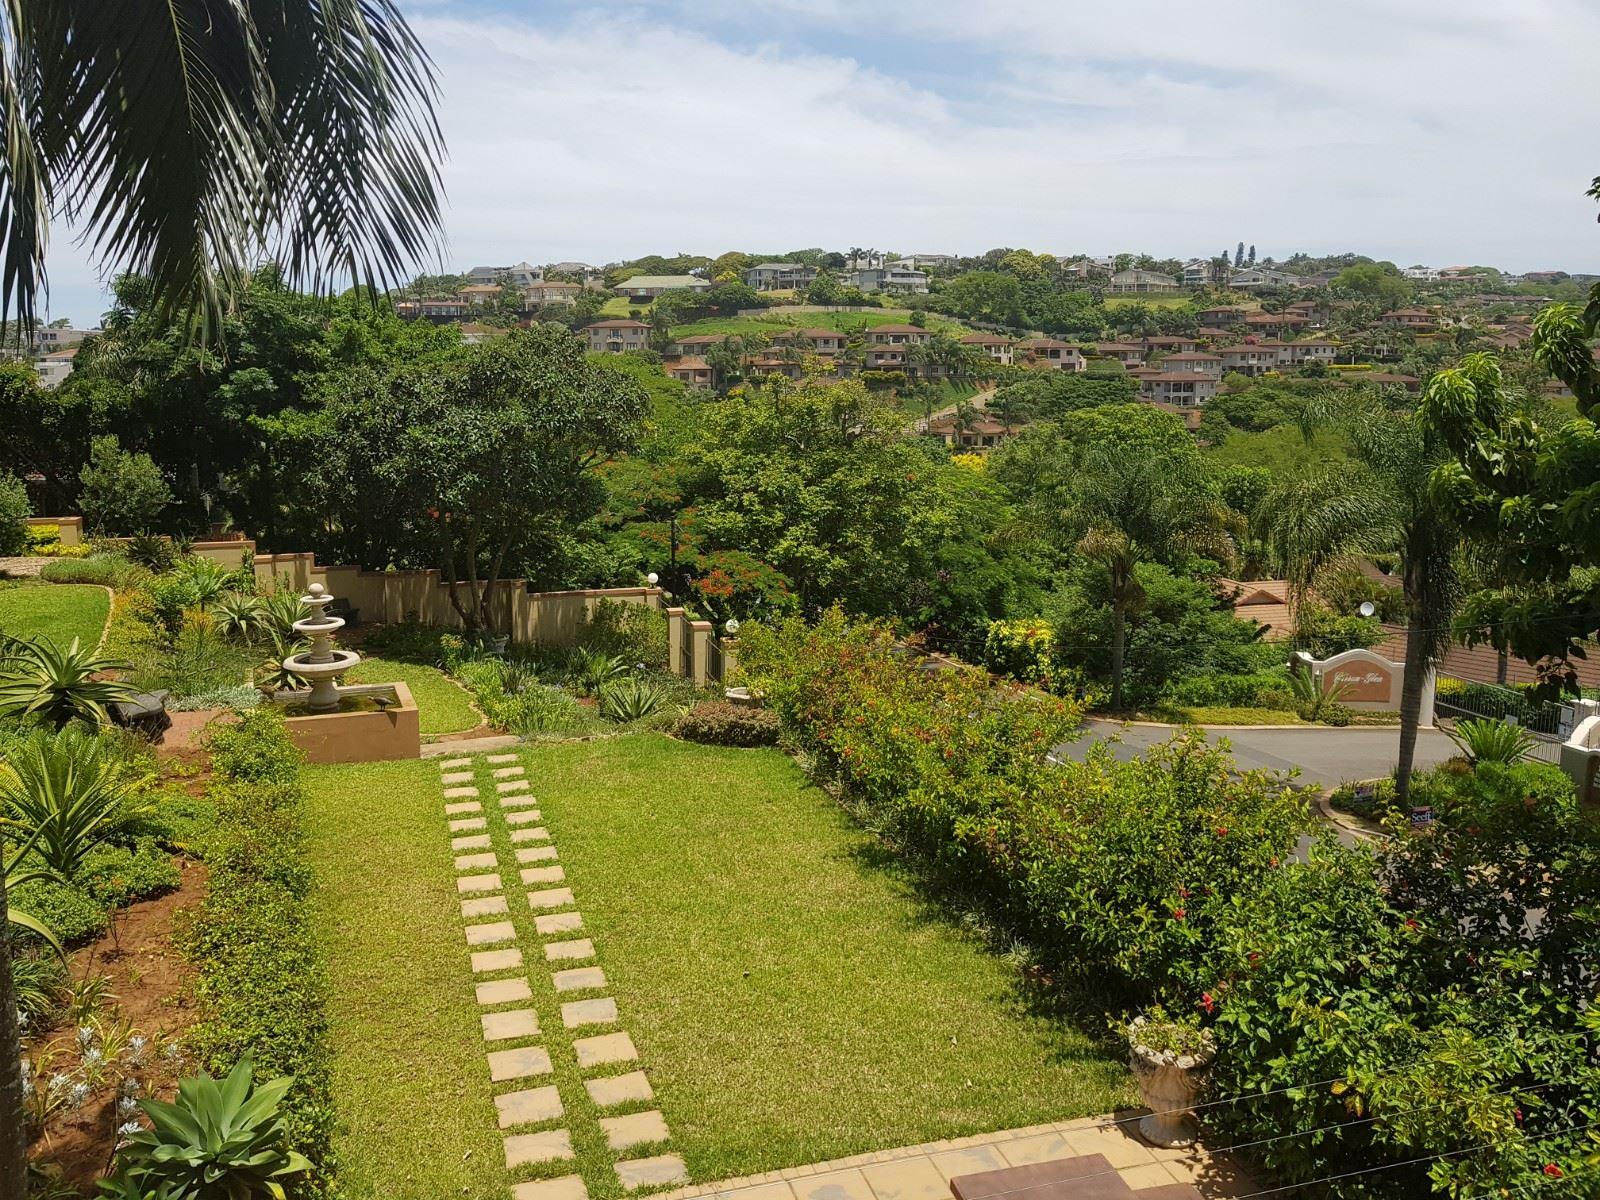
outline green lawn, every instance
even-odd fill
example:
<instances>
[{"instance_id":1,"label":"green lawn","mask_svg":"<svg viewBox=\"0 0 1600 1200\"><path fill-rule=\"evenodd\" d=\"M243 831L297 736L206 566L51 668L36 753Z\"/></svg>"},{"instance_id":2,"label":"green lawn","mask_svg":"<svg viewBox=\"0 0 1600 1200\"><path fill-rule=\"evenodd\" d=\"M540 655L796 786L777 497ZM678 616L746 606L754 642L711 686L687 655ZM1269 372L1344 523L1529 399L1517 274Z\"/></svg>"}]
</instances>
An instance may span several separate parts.
<instances>
[{"instance_id":1,"label":"green lawn","mask_svg":"<svg viewBox=\"0 0 1600 1200\"><path fill-rule=\"evenodd\" d=\"M0 631L18 637L49 639L65 647L75 638L87 649L92 650L98 645L109 611L110 597L104 588L91 585L23 584L0 584Z\"/></svg>"},{"instance_id":2,"label":"green lawn","mask_svg":"<svg viewBox=\"0 0 1600 1200\"><path fill-rule=\"evenodd\" d=\"M330 978L329 1017L344 1193L353 1200L434 1200L443 1196L505 1197L508 1192L457 898L436 764L422 761L307 768L308 798L305 816L308 852L318 883L313 899Z\"/></svg>"},{"instance_id":3,"label":"green lawn","mask_svg":"<svg viewBox=\"0 0 1600 1200\"><path fill-rule=\"evenodd\" d=\"M375 657L364 657L362 662L345 676L345 682L363 684L403 682L408 686L418 706L421 732L426 737L469 730L480 724L483 719L472 706L467 692L440 670L426 665L398 662Z\"/></svg>"},{"instance_id":4,"label":"green lawn","mask_svg":"<svg viewBox=\"0 0 1600 1200\"><path fill-rule=\"evenodd\" d=\"M781 753L693 747L652 733L526 748L522 757L606 978L673 1138L697 1182L891 1147L1108 1110L1132 1099L1125 1069L1079 1032L1031 1008L1013 970L928 905L826 796L811 788ZM518 1179L580 1171L596 1200L620 1196L609 1151L587 1096L559 1005L531 916L515 885L513 848L498 805L485 805L530 983L554 1077L492 1087L487 1080L435 764L428 762L310 768L307 823L333 994L330 1012L346 1191L356 1200L508 1195L490 1093L555 1082L578 1159L519 1170ZM478 787L489 796L488 766L478 763Z\"/></svg>"},{"instance_id":5,"label":"green lawn","mask_svg":"<svg viewBox=\"0 0 1600 1200\"><path fill-rule=\"evenodd\" d=\"M1083 1034L1030 1010L1013 971L926 904L862 833L778 751L713 749L644 734L600 742L543 746L525 752L529 773L621 1011L658 1093L659 1104L697 1182L904 1145L1109 1110L1131 1098L1124 1066L1105 1059Z\"/></svg>"}]
</instances>

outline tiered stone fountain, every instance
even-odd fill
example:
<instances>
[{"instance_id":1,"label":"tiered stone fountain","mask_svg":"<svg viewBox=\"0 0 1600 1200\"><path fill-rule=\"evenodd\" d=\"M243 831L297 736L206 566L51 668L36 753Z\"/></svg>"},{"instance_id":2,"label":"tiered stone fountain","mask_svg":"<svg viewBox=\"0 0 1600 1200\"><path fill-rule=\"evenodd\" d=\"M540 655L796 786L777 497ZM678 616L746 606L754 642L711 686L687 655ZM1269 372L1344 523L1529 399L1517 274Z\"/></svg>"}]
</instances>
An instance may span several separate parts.
<instances>
[{"instance_id":1,"label":"tiered stone fountain","mask_svg":"<svg viewBox=\"0 0 1600 1200\"><path fill-rule=\"evenodd\" d=\"M271 700L285 709L285 730L310 761L321 763L358 762L416 758L420 755L420 717L413 697L403 682L360 685L341 685L340 678L362 660L357 652L335 647L334 638L347 622L326 612L334 599L323 584L312 583L300 600L309 615L293 624L294 632L310 640L309 649L282 659L283 668L310 683L309 690L281 690Z\"/></svg>"},{"instance_id":2,"label":"tiered stone fountain","mask_svg":"<svg viewBox=\"0 0 1600 1200\"><path fill-rule=\"evenodd\" d=\"M362 660L356 651L336 649L333 643L334 635L346 625L344 619L326 614L326 608L335 599L322 584L312 583L300 601L312 614L293 624L294 632L311 639L310 649L283 659L282 666L310 683L310 692L303 702L310 712L328 712L339 709L342 691L338 680Z\"/></svg>"}]
</instances>

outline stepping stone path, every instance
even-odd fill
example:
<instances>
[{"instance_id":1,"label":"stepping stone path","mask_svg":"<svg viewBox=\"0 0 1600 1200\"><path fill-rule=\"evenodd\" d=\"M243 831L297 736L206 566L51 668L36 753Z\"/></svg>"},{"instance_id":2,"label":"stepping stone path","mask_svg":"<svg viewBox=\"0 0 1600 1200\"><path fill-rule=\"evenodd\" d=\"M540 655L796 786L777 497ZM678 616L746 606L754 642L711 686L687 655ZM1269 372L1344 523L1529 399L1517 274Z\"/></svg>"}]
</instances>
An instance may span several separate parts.
<instances>
[{"instance_id":1,"label":"stepping stone path","mask_svg":"<svg viewBox=\"0 0 1600 1200\"><path fill-rule=\"evenodd\" d=\"M497 754L441 760L441 791L470 971L480 1015L485 1054L513 1200L589 1200L588 1184L575 1169L574 1128L583 1146L608 1146L617 1182L629 1192L689 1182L682 1156L668 1152L672 1139L645 1071L637 1067L638 1053L599 965L566 965L597 957L573 892L517 754ZM559 997L559 1030L551 1008L541 1023L532 985L541 971L549 971L549 989ZM564 1095L571 1081L548 1082L557 1073L553 1053L561 1063L575 1063L584 1089ZM480 796L480 782L495 784L488 792L497 835ZM514 863L505 861L495 847L499 835L513 846Z\"/></svg>"}]
</instances>

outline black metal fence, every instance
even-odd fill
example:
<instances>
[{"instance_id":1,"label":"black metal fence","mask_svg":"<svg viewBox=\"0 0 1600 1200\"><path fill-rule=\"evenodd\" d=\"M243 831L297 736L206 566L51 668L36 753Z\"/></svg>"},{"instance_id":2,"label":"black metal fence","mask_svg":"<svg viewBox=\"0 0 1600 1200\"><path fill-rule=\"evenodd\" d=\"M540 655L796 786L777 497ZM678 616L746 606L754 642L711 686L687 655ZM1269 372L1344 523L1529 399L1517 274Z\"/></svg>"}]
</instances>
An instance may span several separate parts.
<instances>
[{"instance_id":1,"label":"black metal fence","mask_svg":"<svg viewBox=\"0 0 1600 1200\"><path fill-rule=\"evenodd\" d=\"M1536 740L1527 757L1553 763L1559 762L1559 746L1571 734L1576 712L1571 705L1549 700L1536 700L1519 689L1443 676L1437 680L1436 715L1462 720L1477 719L1501 720L1525 728Z\"/></svg>"}]
</instances>

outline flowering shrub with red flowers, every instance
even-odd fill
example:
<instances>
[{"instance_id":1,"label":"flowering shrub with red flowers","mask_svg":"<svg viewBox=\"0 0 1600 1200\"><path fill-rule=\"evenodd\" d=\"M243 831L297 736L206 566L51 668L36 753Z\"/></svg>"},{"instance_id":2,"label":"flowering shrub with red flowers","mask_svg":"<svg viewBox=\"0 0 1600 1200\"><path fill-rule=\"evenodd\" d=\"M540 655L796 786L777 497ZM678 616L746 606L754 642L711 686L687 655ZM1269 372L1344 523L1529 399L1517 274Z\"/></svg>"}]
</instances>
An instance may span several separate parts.
<instances>
[{"instance_id":1,"label":"flowering shrub with red flowers","mask_svg":"<svg viewBox=\"0 0 1600 1200\"><path fill-rule=\"evenodd\" d=\"M1304 803L1260 773L1237 773L1229 757L1197 736L1181 738L1127 764L1098 748L1083 761L1051 761L1051 750L1077 737L1083 710L1067 699L994 685L979 669L924 669L881 624L852 624L834 610L811 626L794 619L774 629L745 628L740 664L780 717L789 740L870 824L968 892L979 892L1065 971L1075 971L1117 997L1138 1004L1187 988L1195 971L1182 965L1208 955L1219 911L1290 855L1309 821ZM1200 992L1183 990L1175 999L1187 1007Z\"/></svg>"}]
</instances>

